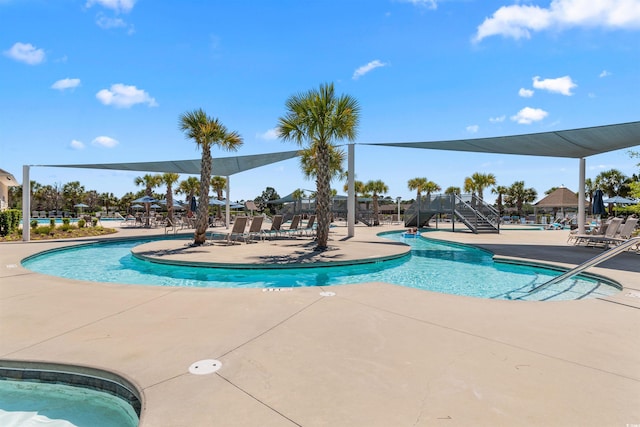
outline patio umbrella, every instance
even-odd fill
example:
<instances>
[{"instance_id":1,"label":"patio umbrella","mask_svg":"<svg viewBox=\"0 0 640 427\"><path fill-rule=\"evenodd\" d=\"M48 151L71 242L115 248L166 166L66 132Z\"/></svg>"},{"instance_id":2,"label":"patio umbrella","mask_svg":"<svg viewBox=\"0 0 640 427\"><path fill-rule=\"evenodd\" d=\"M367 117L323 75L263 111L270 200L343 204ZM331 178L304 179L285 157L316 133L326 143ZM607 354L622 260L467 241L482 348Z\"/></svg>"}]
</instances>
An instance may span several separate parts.
<instances>
[{"instance_id":1,"label":"patio umbrella","mask_svg":"<svg viewBox=\"0 0 640 427\"><path fill-rule=\"evenodd\" d=\"M634 200L630 199L620 196L616 195L615 197L609 198L603 200L604 203L627 204L634 204L638 203Z\"/></svg>"},{"instance_id":2,"label":"patio umbrella","mask_svg":"<svg viewBox=\"0 0 640 427\"><path fill-rule=\"evenodd\" d=\"M154 198L150 196L146 196L146 195L142 197L132 201L135 203L152 203L157 202L157 199Z\"/></svg>"},{"instance_id":3,"label":"patio umbrella","mask_svg":"<svg viewBox=\"0 0 640 427\"><path fill-rule=\"evenodd\" d=\"M83 203L77 203L79 204L75 204L74 207L79 208L79 212L82 213L82 209L88 207L89 207L89 206Z\"/></svg>"},{"instance_id":4,"label":"patio umbrella","mask_svg":"<svg viewBox=\"0 0 640 427\"><path fill-rule=\"evenodd\" d=\"M153 204L149 207L155 209L161 208L161 206L156 204Z\"/></svg>"},{"instance_id":5,"label":"patio umbrella","mask_svg":"<svg viewBox=\"0 0 640 427\"><path fill-rule=\"evenodd\" d=\"M190 210L193 212L195 212L197 208L197 201L195 196L191 198L190 203Z\"/></svg>"},{"instance_id":6,"label":"patio umbrella","mask_svg":"<svg viewBox=\"0 0 640 427\"><path fill-rule=\"evenodd\" d=\"M213 199L213 198L209 200L209 204L213 206L225 206L227 202L216 199Z\"/></svg>"},{"instance_id":7,"label":"patio umbrella","mask_svg":"<svg viewBox=\"0 0 640 427\"><path fill-rule=\"evenodd\" d=\"M606 213L606 209L604 205L603 196L603 191L599 189L594 192L593 196L592 205L592 213L595 215L602 215Z\"/></svg>"},{"instance_id":8,"label":"patio umbrella","mask_svg":"<svg viewBox=\"0 0 640 427\"><path fill-rule=\"evenodd\" d=\"M135 204L131 206L131 208L138 209L143 208L143 206L138 204Z\"/></svg>"}]
</instances>

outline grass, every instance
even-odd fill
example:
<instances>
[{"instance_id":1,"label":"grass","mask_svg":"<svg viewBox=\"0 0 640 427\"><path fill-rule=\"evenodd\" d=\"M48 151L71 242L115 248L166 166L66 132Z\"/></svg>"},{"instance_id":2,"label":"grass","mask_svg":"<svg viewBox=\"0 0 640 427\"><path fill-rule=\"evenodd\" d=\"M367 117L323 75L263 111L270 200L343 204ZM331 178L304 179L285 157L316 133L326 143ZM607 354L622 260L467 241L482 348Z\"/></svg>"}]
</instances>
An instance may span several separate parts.
<instances>
[{"instance_id":1,"label":"grass","mask_svg":"<svg viewBox=\"0 0 640 427\"><path fill-rule=\"evenodd\" d=\"M85 237L94 237L116 233L118 230L111 228L107 228L100 226L79 228L75 226L70 226L66 227L62 226L58 226L51 230L49 226L40 226L35 229L32 227L30 235L31 240L44 240L65 239L69 239ZM17 241L22 240L22 229L17 232L11 233L6 236L0 238L0 242Z\"/></svg>"}]
</instances>

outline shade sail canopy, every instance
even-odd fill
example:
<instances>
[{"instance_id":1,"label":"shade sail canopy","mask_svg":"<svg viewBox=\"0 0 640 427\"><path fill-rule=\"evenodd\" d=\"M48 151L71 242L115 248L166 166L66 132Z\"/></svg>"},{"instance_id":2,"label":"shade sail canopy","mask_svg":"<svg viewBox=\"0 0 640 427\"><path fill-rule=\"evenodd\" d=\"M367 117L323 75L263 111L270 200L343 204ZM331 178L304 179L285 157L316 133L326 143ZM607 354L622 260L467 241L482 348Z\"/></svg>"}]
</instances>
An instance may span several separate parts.
<instances>
[{"instance_id":1,"label":"shade sail canopy","mask_svg":"<svg viewBox=\"0 0 640 427\"><path fill-rule=\"evenodd\" d=\"M201 171L201 159L187 160L115 163L99 164L75 164L53 165L40 165L48 167L58 167L119 170L138 171L163 173L167 172L183 174L190 174L199 175ZM241 172L273 163L285 160L298 156L301 152L297 151L293 151L222 158L214 158L212 161L212 175L227 176L233 175Z\"/></svg>"},{"instance_id":2,"label":"shade sail canopy","mask_svg":"<svg viewBox=\"0 0 640 427\"><path fill-rule=\"evenodd\" d=\"M550 132L498 137L442 141L420 142L380 143L364 145L394 146L399 147L490 153L573 158L582 158L615 150L633 147L640 144L640 121L628 123Z\"/></svg>"},{"instance_id":3,"label":"shade sail canopy","mask_svg":"<svg viewBox=\"0 0 640 427\"><path fill-rule=\"evenodd\" d=\"M560 187L555 190L541 200L534 204L534 206L543 208L548 207L554 208L556 207L560 208L565 207L578 207L578 198L577 194L568 189L564 187Z\"/></svg>"}]
</instances>

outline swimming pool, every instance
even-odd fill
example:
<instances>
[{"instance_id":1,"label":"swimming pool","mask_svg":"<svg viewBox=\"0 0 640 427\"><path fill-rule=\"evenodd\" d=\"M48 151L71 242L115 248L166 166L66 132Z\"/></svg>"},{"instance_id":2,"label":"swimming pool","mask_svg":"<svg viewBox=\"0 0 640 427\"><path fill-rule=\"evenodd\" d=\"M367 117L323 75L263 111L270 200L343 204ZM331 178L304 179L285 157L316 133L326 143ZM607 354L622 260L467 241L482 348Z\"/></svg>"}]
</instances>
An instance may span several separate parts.
<instances>
[{"instance_id":1,"label":"swimming pool","mask_svg":"<svg viewBox=\"0 0 640 427\"><path fill-rule=\"evenodd\" d=\"M494 262L491 253L474 247L433 240L425 238L403 239L402 233L384 233L383 237L396 241L402 241L411 246L410 256L377 263L330 267L315 267L261 270L243 270L224 268L184 267L152 263L134 258L131 254L131 248L152 240L109 241L41 253L23 260L24 267L37 272L71 279L139 285L221 288L289 288L311 286L328 286L369 282L383 282L420 289L452 294L485 298L504 299L564 300L600 297L614 294L620 291L615 284L584 276L567 280L530 295L528 290L557 276L560 272L547 268Z\"/></svg>"}]
</instances>

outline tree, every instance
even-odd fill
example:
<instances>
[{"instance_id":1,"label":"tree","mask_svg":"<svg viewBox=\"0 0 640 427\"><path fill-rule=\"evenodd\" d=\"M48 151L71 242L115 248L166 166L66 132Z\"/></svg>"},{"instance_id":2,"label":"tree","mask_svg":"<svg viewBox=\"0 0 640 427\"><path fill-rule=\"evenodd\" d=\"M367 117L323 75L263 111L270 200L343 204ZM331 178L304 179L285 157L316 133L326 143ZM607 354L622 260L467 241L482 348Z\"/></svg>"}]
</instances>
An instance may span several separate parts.
<instances>
[{"instance_id":1,"label":"tree","mask_svg":"<svg viewBox=\"0 0 640 427\"><path fill-rule=\"evenodd\" d=\"M134 183L138 186L145 186L145 195L149 197L153 197L153 188L158 187L161 183L162 175L154 175L146 174L141 177L139 176L134 179ZM145 226L149 227L150 223L150 203L145 203L146 222Z\"/></svg>"},{"instance_id":2,"label":"tree","mask_svg":"<svg viewBox=\"0 0 640 427\"><path fill-rule=\"evenodd\" d=\"M367 192L369 192L372 194L373 202L373 212L374 220L373 225L376 226L380 225L378 216L379 210L378 199L379 195L385 194L389 191L388 186L381 180L369 180L364 186Z\"/></svg>"},{"instance_id":3,"label":"tree","mask_svg":"<svg viewBox=\"0 0 640 427\"><path fill-rule=\"evenodd\" d=\"M166 186L167 217L173 224L173 214L174 210L173 201L173 186L178 180L180 176L176 173L165 173L161 175L161 180Z\"/></svg>"},{"instance_id":4,"label":"tree","mask_svg":"<svg viewBox=\"0 0 640 427\"><path fill-rule=\"evenodd\" d=\"M423 177L415 177L417 178L413 178L408 181L408 189L411 190L416 190L417 193L416 200L420 201L422 192L426 190L427 182L428 182L427 178Z\"/></svg>"},{"instance_id":5,"label":"tree","mask_svg":"<svg viewBox=\"0 0 640 427\"><path fill-rule=\"evenodd\" d=\"M524 181L515 181L507 190L505 199L505 203L510 207L515 207L518 215L522 215L523 211L522 210L524 203L530 203L534 201L537 197L537 193L535 189L531 188L525 188L525 184Z\"/></svg>"},{"instance_id":6,"label":"tree","mask_svg":"<svg viewBox=\"0 0 640 427\"><path fill-rule=\"evenodd\" d=\"M503 200L503 196L508 193L508 187L502 186L496 186L491 190L493 194L497 194L496 203L497 208L500 215L503 215L504 211Z\"/></svg>"},{"instance_id":7,"label":"tree","mask_svg":"<svg viewBox=\"0 0 640 427\"><path fill-rule=\"evenodd\" d=\"M452 186L445 188L444 194L450 195L451 194L460 195L461 193L462 192L460 187Z\"/></svg>"},{"instance_id":8,"label":"tree","mask_svg":"<svg viewBox=\"0 0 640 427\"><path fill-rule=\"evenodd\" d=\"M302 209L302 199L304 198L305 194L305 193L303 189L297 189L293 191L292 196L292 197L294 201L294 215L297 211L298 203L300 204L300 212Z\"/></svg>"},{"instance_id":9,"label":"tree","mask_svg":"<svg viewBox=\"0 0 640 427\"><path fill-rule=\"evenodd\" d=\"M63 185L62 189L63 203L63 208L70 211L74 209L74 205L75 205L83 201L85 190L84 186L81 185L79 181L73 181L67 183Z\"/></svg>"},{"instance_id":10,"label":"tree","mask_svg":"<svg viewBox=\"0 0 640 427\"><path fill-rule=\"evenodd\" d=\"M273 200L281 199L280 197L274 188L270 187L266 187L262 194L254 199L256 206L260 212L268 211L271 215L275 213L277 205L270 204L266 203Z\"/></svg>"},{"instance_id":11,"label":"tree","mask_svg":"<svg viewBox=\"0 0 640 427\"><path fill-rule=\"evenodd\" d=\"M331 161L331 150L335 148L334 141L344 139L351 141L356 139L360 113L360 108L356 100L348 95L336 96L333 84L322 84L318 90L310 90L305 93L294 95L287 99L285 116L279 119L278 132L283 141L291 141L300 146L307 144L306 149L311 150L316 163L316 191L317 243L316 250L326 250L328 246L328 239L331 217L330 205L331 201L331 180L332 176Z\"/></svg>"},{"instance_id":12,"label":"tree","mask_svg":"<svg viewBox=\"0 0 640 427\"><path fill-rule=\"evenodd\" d=\"M109 212L111 207L115 205L117 205L118 201L114 194L112 193L105 192L100 194L99 197L103 204L107 213Z\"/></svg>"},{"instance_id":13,"label":"tree","mask_svg":"<svg viewBox=\"0 0 640 427\"><path fill-rule=\"evenodd\" d=\"M195 177L188 177L187 179L180 182L176 190L176 194L186 194L187 214L189 215L191 212L191 200L199 189L200 185L199 180Z\"/></svg>"},{"instance_id":14,"label":"tree","mask_svg":"<svg viewBox=\"0 0 640 427\"><path fill-rule=\"evenodd\" d=\"M623 187L627 178L623 173L616 169L610 169L610 170L601 172L595 179L595 183L596 187L600 189L610 197L618 195L624 195Z\"/></svg>"},{"instance_id":15,"label":"tree","mask_svg":"<svg viewBox=\"0 0 640 427\"><path fill-rule=\"evenodd\" d=\"M470 177L465 178L465 186L469 185L473 189L470 191L474 192L475 191L478 197L483 201L483 193L484 189L491 187L496 185L496 180L495 175L490 173L486 174L476 172Z\"/></svg>"},{"instance_id":16,"label":"tree","mask_svg":"<svg viewBox=\"0 0 640 427\"><path fill-rule=\"evenodd\" d=\"M196 228L194 234L194 245L203 245L206 241L206 233L209 223L208 207L209 209L209 190L212 168L212 162L211 147L215 146L228 151L237 151L243 143L242 137L235 131L230 132L217 118L210 118L201 108L193 111L182 114L179 121L180 130L184 131L187 137L195 142L202 152L199 203L196 220Z\"/></svg>"},{"instance_id":17,"label":"tree","mask_svg":"<svg viewBox=\"0 0 640 427\"><path fill-rule=\"evenodd\" d=\"M211 179L211 186L214 192L216 192L216 196L218 200L223 200L223 192L226 188L227 183L227 179L221 176L213 176ZM219 204L216 208L217 213L217 217L219 220L222 216L221 214L222 210Z\"/></svg>"}]
</instances>

